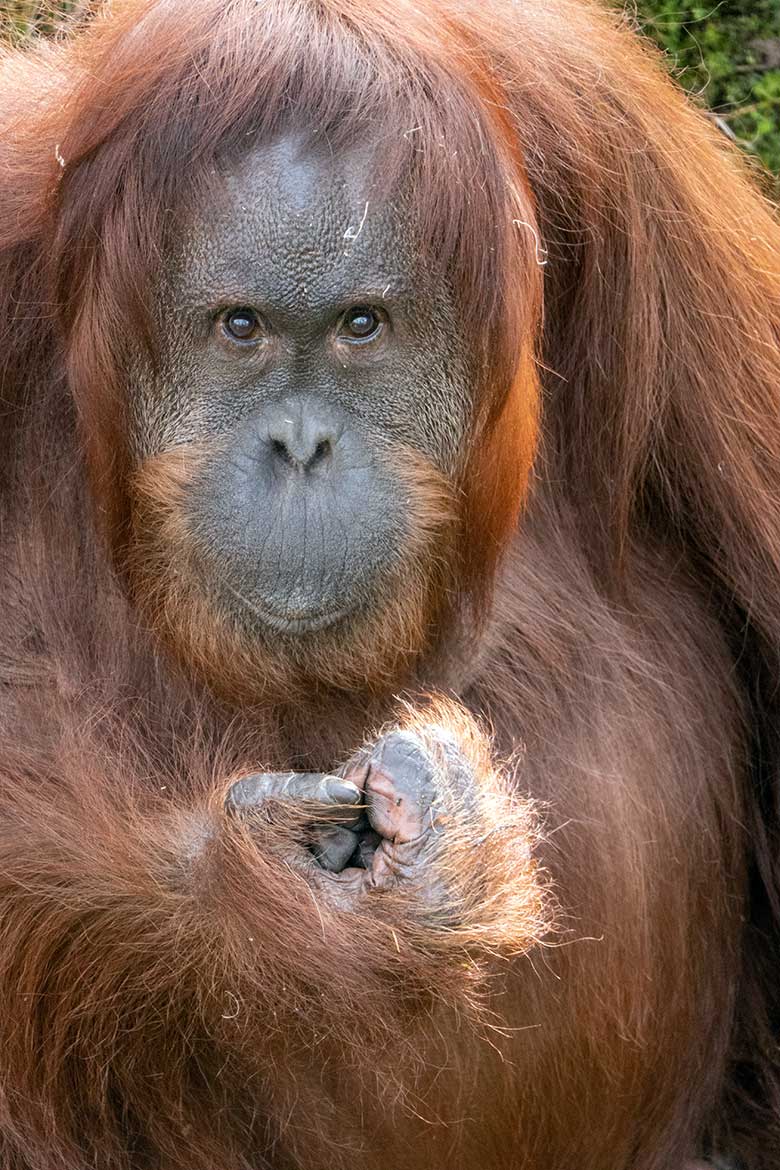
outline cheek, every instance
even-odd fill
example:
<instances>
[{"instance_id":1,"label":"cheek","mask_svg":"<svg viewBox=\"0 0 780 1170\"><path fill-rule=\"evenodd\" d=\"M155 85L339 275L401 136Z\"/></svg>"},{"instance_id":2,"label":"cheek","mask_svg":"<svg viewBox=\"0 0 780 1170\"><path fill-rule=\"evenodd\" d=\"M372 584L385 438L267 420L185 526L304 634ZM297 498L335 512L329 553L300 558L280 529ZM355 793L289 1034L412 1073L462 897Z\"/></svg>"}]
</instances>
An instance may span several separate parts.
<instances>
[{"instance_id":1,"label":"cheek","mask_svg":"<svg viewBox=\"0 0 780 1170\"><path fill-rule=\"evenodd\" d=\"M405 349L410 356L396 381L397 390L393 395L393 416L387 422L400 441L423 453L441 473L458 480L468 458L468 439L474 418L476 378L464 339L459 335L448 310L442 309L432 322L424 322L411 331Z\"/></svg>"},{"instance_id":2,"label":"cheek","mask_svg":"<svg viewBox=\"0 0 780 1170\"><path fill-rule=\"evenodd\" d=\"M169 351L159 354L154 368L143 355L137 355L130 363L125 374L129 440L135 460L139 464L179 445L202 440L208 433L196 390L198 370L192 358L192 347L178 337Z\"/></svg>"},{"instance_id":3,"label":"cheek","mask_svg":"<svg viewBox=\"0 0 780 1170\"><path fill-rule=\"evenodd\" d=\"M420 448L426 451L439 469L453 479L459 479L468 458L468 441L474 413L473 393L466 377L460 370L444 378L436 379L429 386L423 403L417 405L416 411L419 415L419 425L424 436L425 446Z\"/></svg>"},{"instance_id":4,"label":"cheek","mask_svg":"<svg viewBox=\"0 0 780 1170\"><path fill-rule=\"evenodd\" d=\"M333 395L342 406L360 419L368 428L407 450L419 453L440 474L451 480L458 480L468 458L468 441L474 415L474 393L471 379L463 364L451 356L430 352L424 363L416 353L407 360L402 357L375 379L364 376Z\"/></svg>"},{"instance_id":5,"label":"cheek","mask_svg":"<svg viewBox=\"0 0 780 1170\"><path fill-rule=\"evenodd\" d=\"M241 371L228 382L223 372L209 366L198 353L182 345L178 352L155 372L140 362L132 366L127 375L128 429L132 452L138 464L178 447L194 444L206 444L228 439L232 432L257 410L256 380L251 371Z\"/></svg>"}]
</instances>

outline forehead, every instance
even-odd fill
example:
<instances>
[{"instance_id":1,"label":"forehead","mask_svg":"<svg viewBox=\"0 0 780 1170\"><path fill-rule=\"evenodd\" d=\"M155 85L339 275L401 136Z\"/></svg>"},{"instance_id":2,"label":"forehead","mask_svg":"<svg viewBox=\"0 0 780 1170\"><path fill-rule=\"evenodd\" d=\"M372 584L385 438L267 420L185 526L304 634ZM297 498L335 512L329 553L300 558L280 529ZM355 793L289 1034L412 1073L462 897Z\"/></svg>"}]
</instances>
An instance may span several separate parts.
<instances>
[{"instance_id":1,"label":"forehead","mask_svg":"<svg viewBox=\"0 0 780 1170\"><path fill-rule=\"evenodd\" d=\"M239 293L261 302L269 300L292 309L324 301L353 300L357 293L390 295L430 285L430 266L425 263L408 190L383 191L375 149L359 144L347 150L332 151L325 142L314 142L290 133L267 145L251 148L235 165L223 166L206 198L196 207L174 266L174 276L187 277L193 296L230 299Z\"/></svg>"}]
</instances>

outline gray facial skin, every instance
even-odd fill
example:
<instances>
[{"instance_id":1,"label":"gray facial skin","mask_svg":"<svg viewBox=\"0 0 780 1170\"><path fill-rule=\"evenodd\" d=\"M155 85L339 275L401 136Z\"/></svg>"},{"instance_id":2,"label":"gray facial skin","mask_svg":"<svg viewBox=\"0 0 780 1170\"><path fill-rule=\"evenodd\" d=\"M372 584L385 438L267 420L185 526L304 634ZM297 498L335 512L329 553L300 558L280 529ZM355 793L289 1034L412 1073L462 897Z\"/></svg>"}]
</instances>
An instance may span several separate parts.
<instances>
[{"instance_id":1,"label":"gray facial skin","mask_svg":"<svg viewBox=\"0 0 780 1170\"><path fill-rule=\"evenodd\" d=\"M357 149L337 157L290 134L249 154L221 183L219 197L198 209L185 236L165 266L166 277L158 292L157 323L161 352L155 373L141 367L128 390L136 461L194 442L207 452L187 502L187 526L202 579L245 622L297 636L320 629L380 598L405 550L408 490L399 472L409 448L454 482L464 459L472 408L472 386L454 304L442 277L434 278L401 197L383 204L369 152ZM246 340L231 336L230 328L253 320L237 310L253 310L259 324ZM375 320L377 328L367 339L354 334L355 321L364 329ZM372 310L367 322L349 313L360 307Z\"/></svg>"}]
</instances>

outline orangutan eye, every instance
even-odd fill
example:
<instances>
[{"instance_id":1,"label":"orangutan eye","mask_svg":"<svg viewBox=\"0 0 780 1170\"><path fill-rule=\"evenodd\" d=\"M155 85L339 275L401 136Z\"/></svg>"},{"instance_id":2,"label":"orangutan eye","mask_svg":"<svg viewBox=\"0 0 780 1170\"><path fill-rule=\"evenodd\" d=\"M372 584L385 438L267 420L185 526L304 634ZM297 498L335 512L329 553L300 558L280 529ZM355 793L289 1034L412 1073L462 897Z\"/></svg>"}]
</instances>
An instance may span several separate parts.
<instances>
[{"instance_id":1,"label":"orangutan eye","mask_svg":"<svg viewBox=\"0 0 780 1170\"><path fill-rule=\"evenodd\" d=\"M228 311L223 317L223 328L228 337L237 341L245 342L257 340L262 334L262 325L256 313L251 309L244 307L240 307Z\"/></svg>"},{"instance_id":2,"label":"orangutan eye","mask_svg":"<svg viewBox=\"0 0 780 1170\"><path fill-rule=\"evenodd\" d=\"M349 309L342 317L339 328L339 338L349 342L357 343L371 341L378 337L383 327L383 321L378 311L370 307L362 306L356 306Z\"/></svg>"}]
</instances>

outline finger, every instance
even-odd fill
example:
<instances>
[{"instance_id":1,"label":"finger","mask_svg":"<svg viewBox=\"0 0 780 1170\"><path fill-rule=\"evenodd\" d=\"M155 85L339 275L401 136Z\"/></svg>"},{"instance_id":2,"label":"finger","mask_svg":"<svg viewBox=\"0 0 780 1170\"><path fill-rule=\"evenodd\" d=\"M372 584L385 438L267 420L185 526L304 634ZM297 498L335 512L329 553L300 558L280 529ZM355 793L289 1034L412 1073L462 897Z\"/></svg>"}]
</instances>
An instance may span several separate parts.
<instances>
[{"instance_id":1,"label":"finger","mask_svg":"<svg viewBox=\"0 0 780 1170\"><path fill-rule=\"evenodd\" d=\"M362 792L366 783L370 769L371 752L376 746L370 747L361 748L342 769L340 775L345 779L355 784Z\"/></svg>"},{"instance_id":2,"label":"finger","mask_svg":"<svg viewBox=\"0 0 780 1170\"><path fill-rule=\"evenodd\" d=\"M378 743L371 758L365 798L371 825L382 837L399 842L408 842L418 837L423 832L423 818L435 800L435 786L431 762L415 737L405 732L393 732Z\"/></svg>"},{"instance_id":3,"label":"finger","mask_svg":"<svg viewBox=\"0 0 780 1170\"><path fill-rule=\"evenodd\" d=\"M340 777L322 773L255 773L235 782L229 789L225 802L226 810L234 813L258 811L265 805L271 802L318 805L318 813L348 823L359 820L361 813L354 808L361 802L361 793L355 784Z\"/></svg>"},{"instance_id":4,"label":"finger","mask_svg":"<svg viewBox=\"0 0 780 1170\"><path fill-rule=\"evenodd\" d=\"M358 848L353 862L358 868L362 868L368 870L372 867L374 855L382 840L379 834L372 830L359 834Z\"/></svg>"},{"instance_id":5,"label":"finger","mask_svg":"<svg viewBox=\"0 0 780 1170\"><path fill-rule=\"evenodd\" d=\"M359 842L359 835L346 827L335 825L314 826L312 832L312 851L315 858L323 868L335 873L339 873L345 869L350 860L356 852Z\"/></svg>"}]
</instances>

